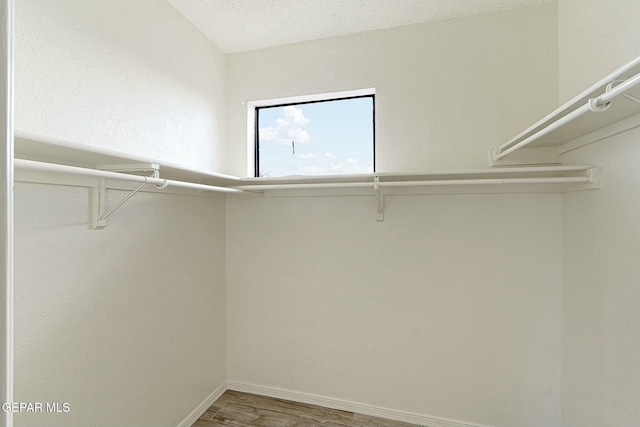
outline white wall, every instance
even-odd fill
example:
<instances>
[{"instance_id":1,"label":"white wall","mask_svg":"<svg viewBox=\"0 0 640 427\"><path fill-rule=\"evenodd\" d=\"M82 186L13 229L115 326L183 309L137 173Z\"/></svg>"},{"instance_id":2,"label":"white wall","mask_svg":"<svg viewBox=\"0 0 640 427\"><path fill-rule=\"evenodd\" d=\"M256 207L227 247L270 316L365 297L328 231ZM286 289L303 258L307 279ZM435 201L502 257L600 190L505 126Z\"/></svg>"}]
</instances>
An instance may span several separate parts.
<instances>
[{"instance_id":1,"label":"white wall","mask_svg":"<svg viewBox=\"0 0 640 427\"><path fill-rule=\"evenodd\" d=\"M568 163L595 164L603 169L602 188L596 191L570 193L562 196L563 268L563 419L565 427L612 427L638 425L640 410L640 288L640 225L640 197L638 193L640 174L638 167L640 131L635 130L566 154L562 160Z\"/></svg>"},{"instance_id":2,"label":"white wall","mask_svg":"<svg viewBox=\"0 0 640 427\"><path fill-rule=\"evenodd\" d=\"M169 4L165 0L117 1L103 0L77 1L18 0L16 6L16 128L54 137L169 161L197 168L221 171L224 166L225 111L224 90L224 54Z\"/></svg>"},{"instance_id":3,"label":"white wall","mask_svg":"<svg viewBox=\"0 0 640 427\"><path fill-rule=\"evenodd\" d=\"M557 194L481 195L386 196L385 222L375 222L375 198L351 196L343 197L228 198L227 203L227 229L228 379L430 415L501 427L560 426L560 206Z\"/></svg>"},{"instance_id":4,"label":"white wall","mask_svg":"<svg viewBox=\"0 0 640 427\"><path fill-rule=\"evenodd\" d=\"M541 5L450 20L363 33L229 55L228 68L228 148L229 172L240 175L247 174L246 108L241 102L290 96L376 87L376 165L378 171L419 171L439 169L481 168L489 166L487 153L557 105L557 3Z\"/></svg>"},{"instance_id":5,"label":"white wall","mask_svg":"<svg viewBox=\"0 0 640 427\"><path fill-rule=\"evenodd\" d=\"M565 154L562 159L567 164L595 164L604 170L601 190L566 194L562 196L563 296L563 426L568 427L614 427L638 424L640 409L640 315L639 270L640 236L638 221L640 215L639 178L637 160L640 156L637 142L640 132L635 130ZM560 97L564 99L575 94L625 62L639 55L640 37L640 2L629 0L617 0L604 4L596 0L559 0Z\"/></svg>"},{"instance_id":6,"label":"white wall","mask_svg":"<svg viewBox=\"0 0 640 427\"><path fill-rule=\"evenodd\" d=\"M175 426L225 381L225 199L143 193L136 196L109 218L107 228L101 231L88 230L88 189L19 183L16 188L15 345L15 400L27 402L69 402L71 410L68 414L29 414L16 416L15 426ZM109 204L117 202L126 193L113 191Z\"/></svg>"},{"instance_id":7,"label":"white wall","mask_svg":"<svg viewBox=\"0 0 640 427\"><path fill-rule=\"evenodd\" d=\"M613 0L605 2L598 0L558 0L559 22L560 88L560 99L563 103L623 64L640 55L640 32L637 27L640 20L640 5L637 0Z\"/></svg>"},{"instance_id":8,"label":"white wall","mask_svg":"<svg viewBox=\"0 0 640 427\"><path fill-rule=\"evenodd\" d=\"M20 183L16 184L16 297L15 400L29 402L70 402L71 413L16 416L16 426L175 426L223 382L226 376L225 291L225 198L139 193L109 218L105 231L88 230L88 189ZM217 168L224 157L220 141L224 134L224 55L169 5L161 0L79 2L75 1L18 0L17 4L16 85L16 125L19 129L204 168ZM124 193L111 191L109 204L113 205Z\"/></svg>"},{"instance_id":9,"label":"white wall","mask_svg":"<svg viewBox=\"0 0 640 427\"><path fill-rule=\"evenodd\" d=\"M384 224L374 221L375 200L369 196L227 199L228 379L436 416L496 426L560 426L560 208L558 195L462 195L454 196L388 196ZM378 172L488 167L487 153L557 104L557 8L552 4L353 35L229 55L227 92L230 172L246 175L246 108L241 102L282 97L372 87L376 88L376 160Z\"/></svg>"}]
</instances>

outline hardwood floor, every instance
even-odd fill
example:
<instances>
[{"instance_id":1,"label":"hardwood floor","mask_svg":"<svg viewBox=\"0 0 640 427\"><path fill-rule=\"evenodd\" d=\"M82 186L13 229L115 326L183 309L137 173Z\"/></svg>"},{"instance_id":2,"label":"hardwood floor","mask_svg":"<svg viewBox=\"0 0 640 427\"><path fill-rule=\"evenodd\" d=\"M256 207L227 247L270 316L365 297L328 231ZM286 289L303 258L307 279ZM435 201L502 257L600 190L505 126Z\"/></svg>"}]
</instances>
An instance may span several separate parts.
<instances>
[{"instance_id":1,"label":"hardwood floor","mask_svg":"<svg viewBox=\"0 0 640 427\"><path fill-rule=\"evenodd\" d=\"M246 393L227 390L196 422L192 427L216 427L223 426L246 427L311 427L315 426L326 427L409 427L414 425L384 419L311 405Z\"/></svg>"}]
</instances>

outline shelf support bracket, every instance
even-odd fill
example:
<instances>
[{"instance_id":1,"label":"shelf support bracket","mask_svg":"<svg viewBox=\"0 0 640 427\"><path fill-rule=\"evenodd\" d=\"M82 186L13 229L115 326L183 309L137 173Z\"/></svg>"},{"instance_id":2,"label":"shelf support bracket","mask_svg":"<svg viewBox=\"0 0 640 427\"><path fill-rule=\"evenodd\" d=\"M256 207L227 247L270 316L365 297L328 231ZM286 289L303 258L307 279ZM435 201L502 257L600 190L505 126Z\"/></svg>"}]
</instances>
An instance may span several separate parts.
<instances>
[{"instance_id":1,"label":"shelf support bracket","mask_svg":"<svg viewBox=\"0 0 640 427\"><path fill-rule=\"evenodd\" d=\"M106 228L106 219L119 208L143 188L147 183L147 178L145 175L144 181L127 195L112 208L107 210L107 197L106 178L101 178L99 187L93 187L91 196L92 200L91 211L91 228L95 230L100 230ZM122 172L146 172L153 171L153 178L159 178L159 166L154 164L143 164L141 165L120 165L104 166L98 167L102 170L106 170ZM162 189L166 187L166 183L164 186L157 186L157 188Z\"/></svg>"},{"instance_id":2,"label":"shelf support bracket","mask_svg":"<svg viewBox=\"0 0 640 427\"><path fill-rule=\"evenodd\" d=\"M106 220L102 218L103 213L106 209L106 179L101 178L99 187L93 187L91 190L91 229L96 230L104 229L106 225Z\"/></svg>"},{"instance_id":3,"label":"shelf support bracket","mask_svg":"<svg viewBox=\"0 0 640 427\"><path fill-rule=\"evenodd\" d=\"M381 188L379 184L379 177L376 176L374 179L374 189L376 193L377 206L376 211L376 222L384 222L384 195Z\"/></svg>"},{"instance_id":4,"label":"shelf support bracket","mask_svg":"<svg viewBox=\"0 0 640 427\"><path fill-rule=\"evenodd\" d=\"M622 95L626 96L625 97L637 103L640 103L640 99L627 93L626 93Z\"/></svg>"}]
</instances>

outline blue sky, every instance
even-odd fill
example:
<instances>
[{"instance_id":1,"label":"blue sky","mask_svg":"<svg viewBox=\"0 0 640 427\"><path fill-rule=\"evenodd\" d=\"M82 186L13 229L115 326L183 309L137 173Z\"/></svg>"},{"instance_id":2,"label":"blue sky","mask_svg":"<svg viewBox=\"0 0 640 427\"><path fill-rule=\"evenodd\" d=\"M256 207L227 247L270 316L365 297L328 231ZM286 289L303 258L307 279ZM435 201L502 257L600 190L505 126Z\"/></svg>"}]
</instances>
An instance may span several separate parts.
<instances>
[{"instance_id":1,"label":"blue sky","mask_svg":"<svg viewBox=\"0 0 640 427\"><path fill-rule=\"evenodd\" d=\"M369 97L278 107L260 108L259 113L260 157L260 175L272 177L280 176L373 173L373 99ZM295 141L295 154L292 148L292 141Z\"/></svg>"}]
</instances>

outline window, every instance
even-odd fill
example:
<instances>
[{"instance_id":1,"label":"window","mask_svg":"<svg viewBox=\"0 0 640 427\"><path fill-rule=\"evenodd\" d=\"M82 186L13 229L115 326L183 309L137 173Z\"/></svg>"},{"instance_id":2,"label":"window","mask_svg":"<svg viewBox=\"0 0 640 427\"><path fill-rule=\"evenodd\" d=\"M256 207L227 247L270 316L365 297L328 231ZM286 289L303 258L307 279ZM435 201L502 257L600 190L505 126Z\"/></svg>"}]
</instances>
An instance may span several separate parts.
<instances>
[{"instance_id":1,"label":"window","mask_svg":"<svg viewBox=\"0 0 640 427\"><path fill-rule=\"evenodd\" d=\"M374 117L375 109L374 95L371 93L366 95L350 96L276 104L255 106L255 177L268 177L373 173L375 169L374 149L375 143Z\"/></svg>"}]
</instances>

